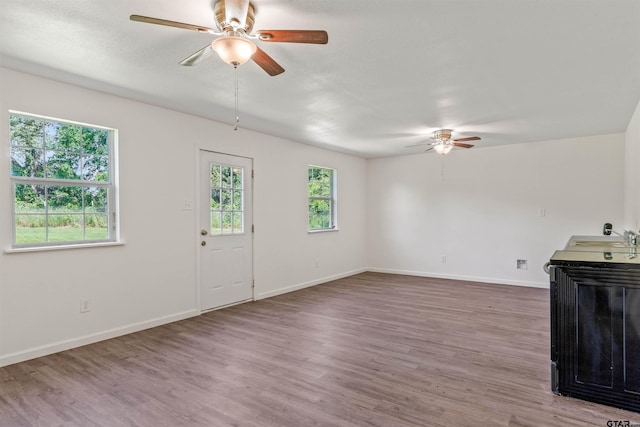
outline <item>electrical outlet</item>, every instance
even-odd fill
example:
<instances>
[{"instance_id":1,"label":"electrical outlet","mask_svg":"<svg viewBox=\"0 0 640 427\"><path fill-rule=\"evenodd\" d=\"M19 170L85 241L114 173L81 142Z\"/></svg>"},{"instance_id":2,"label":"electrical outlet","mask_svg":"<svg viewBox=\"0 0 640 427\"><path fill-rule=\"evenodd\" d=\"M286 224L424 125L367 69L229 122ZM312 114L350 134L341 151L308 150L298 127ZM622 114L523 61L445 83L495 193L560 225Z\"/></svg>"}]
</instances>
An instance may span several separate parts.
<instances>
[{"instance_id":1,"label":"electrical outlet","mask_svg":"<svg viewBox=\"0 0 640 427\"><path fill-rule=\"evenodd\" d=\"M517 261L516 268L522 270L527 270L528 268L528 264L527 260L522 259L518 259Z\"/></svg>"},{"instance_id":2,"label":"electrical outlet","mask_svg":"<svg viewBox=\"0 0 640 427\"><path fill-rule=\"evenodd\" d=\"M445 264L447 262L447 258L446 256L442 256L441 259L441 263Z\"/></svg>"},{"instance_id":3,"label":"electrical outlet","mask_svg":"<svg viewBox=\"0 0 640 427\"><path fill-rule=\"evenodd\" d=\"M81 300L80 308L80 312L83 313L87 313L91 311L90 302L89 300Z\"/></svg>"}]
</instances>

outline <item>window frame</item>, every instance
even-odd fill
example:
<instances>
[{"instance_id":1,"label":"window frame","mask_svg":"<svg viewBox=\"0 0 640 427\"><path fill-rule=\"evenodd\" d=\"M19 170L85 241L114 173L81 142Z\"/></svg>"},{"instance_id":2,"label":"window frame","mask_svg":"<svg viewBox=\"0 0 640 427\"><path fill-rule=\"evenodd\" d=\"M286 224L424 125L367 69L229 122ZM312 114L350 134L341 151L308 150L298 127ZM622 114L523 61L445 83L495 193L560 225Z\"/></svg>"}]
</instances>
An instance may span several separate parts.
<instances>
[{"instance_id":1,"label":"window frame","mask_svg":"<svg viewBox=\"0 0 640 427\"><path fill-rule=\"evenodd\" d=\"M307 169L307 200L308 204L307 211L307 225L309 233L314 233L332 231L338 231L337 216L337 170L334 168L310 164ZM318 169L330 171L330 194L328 197L324 196L311 196L309 193L309 187L311 183L309 176L311 169ZM313 200L318 200L329 201L329 206L330 214L328 227L315 228L311 228L310 220L312 215L311 216L310 202Z\"/></svg>"},{"instance_id":2,"label":"window frame","mask_svg":"<svg viewBox=\"0 0 640 427\"><path fill-rule=\"evenodd\" d=\"M12 138L8 137L9 161L9 178L12 215L12 239L10 252L32 251L43 250L118 245L122 245L119 238L118 191L118 181L117 152L118 130L114 128L19 111L9 109L8 113L9 134L11 134L11 116L29 119L42 120L49 123L64 124L106 131L107 135L107 152L106 156L108 179L104 181L82 179L72 179L40 177L13 176L12 171ZM90 188L107 189L107 208L105 213L107 222L107 238L75 240L51 241L28 243L17 243L17 206L16 193L17 185L37 185L44 186L46 190L52 187L77 187L81 189ZM88 214L83 202L82 213L67 213L82 216L84 220ZM71 150L54 150L75 155L82 154L82 150L78 153ZM45 236L49 235L50 224L45 224ZM49 215L48 207L45 207L44 215L47 219ZM83 231L83 237L86 237L86 225ZM43 151L48 150L43 145Z\"/></svg>"},{"instance_id":3,"label":"window frame","mask_svg":"<svg viewBox=\"0 0 640 427\"><path fill-rule=\"evenodd\" d=\"M245 213L245 185L247 172L245 167L229 163L211 161L209 165L209 231L210 236L214 237L233 236L239 236L246 234ZM213 172L213 166L217 167L219 171L218 185L214 186L211 179ZM224 218L225 213L230 214L231 232L225 232ZM211 202L213 191L218 191L218 209L213 209ZM220 226L216 228L220 233L214 232L212 219L215 212L219 215L219 222ZM224 168L229 168L230 172L229 177L230 185L225 187L224 183ZM230 193L230 209L225 209L224 196L225 191ZM239 174L235 170L240 170L241 181L238 188L233 178ZM240 228L236 231L234 220L238 215L240 219ZM235 209L235 204L236 196L239 191L240 209Z\"/></svg>"}]
</instances>

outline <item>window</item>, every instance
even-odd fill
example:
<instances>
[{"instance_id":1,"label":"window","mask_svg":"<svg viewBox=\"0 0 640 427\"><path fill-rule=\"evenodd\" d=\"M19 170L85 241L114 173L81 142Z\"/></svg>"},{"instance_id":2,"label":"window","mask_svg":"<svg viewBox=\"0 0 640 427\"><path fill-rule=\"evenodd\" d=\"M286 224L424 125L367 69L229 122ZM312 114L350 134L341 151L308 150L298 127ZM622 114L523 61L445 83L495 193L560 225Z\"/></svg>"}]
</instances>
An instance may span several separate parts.
<instances>
[{"instance_id":1,"label":"window","mask_svg":"<svg viewBox=\"0 0 640 427\"><path fill-rule=\"evenodd\" d=\"M211 163L210 180L210 214L211 218L210 233L212 235L243 234L244 230L243 217L243 167Z\"/></svg>"},{"instance_id":2,"label":"window","mask_svg":"<svg viewBox=\"0 0 640 427\"><path fill-rule=\"evenodd\" d=\"M115 130L18 113L10 112L11 181L13 192L14 230L13 247L36 247L116 241L114 154Z\"/></svg>"},{"instance_id":3,"label":"window","mask_svg":"<svg viewBox=\"0 0 640 427\"><path fill-rule=\"evenodd\" d=\"M314 166L309 166L308 171L309 218L309 231L336 229L336 171L332 169Z\"/></svg>"}]
</instances>

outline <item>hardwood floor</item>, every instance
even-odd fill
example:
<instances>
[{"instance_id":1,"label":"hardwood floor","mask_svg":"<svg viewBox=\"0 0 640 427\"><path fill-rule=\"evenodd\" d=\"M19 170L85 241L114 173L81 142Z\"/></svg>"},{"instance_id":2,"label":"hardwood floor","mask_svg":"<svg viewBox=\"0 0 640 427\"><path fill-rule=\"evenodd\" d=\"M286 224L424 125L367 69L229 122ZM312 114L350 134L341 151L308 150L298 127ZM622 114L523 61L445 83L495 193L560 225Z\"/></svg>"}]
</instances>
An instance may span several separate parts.
<instances>
[{"instance_id":1,"label":"hardwood floor","mask_svg":"<svg viewBox=\"0 0 640 427\"><path fill-rule=\"evenodd\" d=\"M281 296L216 311L201 316L0 369L0 426L314 426L606 426L608 420L627 420L640 424L640 414L551 394L549 382L549 323L547 290L372 273L365 273Z\"/></svg>"}]
</instances>

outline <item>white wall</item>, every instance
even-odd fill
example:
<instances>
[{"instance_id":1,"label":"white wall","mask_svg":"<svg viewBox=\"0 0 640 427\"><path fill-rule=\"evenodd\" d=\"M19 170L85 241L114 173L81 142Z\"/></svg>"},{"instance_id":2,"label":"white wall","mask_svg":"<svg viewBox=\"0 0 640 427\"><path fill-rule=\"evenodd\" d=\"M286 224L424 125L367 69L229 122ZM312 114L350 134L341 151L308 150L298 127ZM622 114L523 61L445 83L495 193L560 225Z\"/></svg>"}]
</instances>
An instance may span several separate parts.
<instances>
[{"instance_id":1,"label":"white wall","mask_svg":"<svg viewBox=\"0 0 640 427\"><path fill-rule=\"evenodd\" d=\"M600 234L604 221L622 225L624 173L624 134L454 151L443 158L435 153L370 160L368 174L369 222L368 257L371 270L522 285L547 287L548 277L541 269L556 249L562 248L570 236L576 234ZM516 270L516 259L527 259L528 270ZM544 209L544 216L539 216L539 209Z\"/></svg>"},{"instance_id":2,"label":"white wall","mask_svg":"<svg viewBox=\"0 0 640 427\"><path fill-rule=\"evenodd\" d=\"M630 122L625 135L625 225L628 230L640 231L640 101Z\"/></svg>"},{"instance_id":3,"label":"white wall","mask_svg":"<svg viewBox=\"0 0 640 427\"><path fill-rule=\"evenodd\" d=\"M119 130L121 235L126 244L122 246L27 253L0 254L0 366L68 348L198 314L196 271L198 248L196 210L183 210L185 200L194 203L196 195L196 153L200 148L253 158L256 176L254 184L254 260L255 292L258 299L362 271L366 265L366 224L360 219L366 215L366 160L320 149L241 129L235 133L231 126L0 68L0 110L4 115L0 125L0 250L11 246L11 187L9 183L8 109L116 128ZM306 184L308 164L317 164L338 169L338 219L340 231L311 235L307 233ZM92 306L91 313L79 314L80 299L90 299Z\"/></svg>"}]
</instances>

